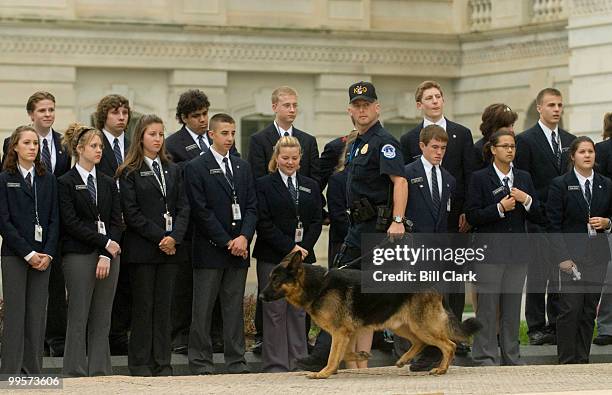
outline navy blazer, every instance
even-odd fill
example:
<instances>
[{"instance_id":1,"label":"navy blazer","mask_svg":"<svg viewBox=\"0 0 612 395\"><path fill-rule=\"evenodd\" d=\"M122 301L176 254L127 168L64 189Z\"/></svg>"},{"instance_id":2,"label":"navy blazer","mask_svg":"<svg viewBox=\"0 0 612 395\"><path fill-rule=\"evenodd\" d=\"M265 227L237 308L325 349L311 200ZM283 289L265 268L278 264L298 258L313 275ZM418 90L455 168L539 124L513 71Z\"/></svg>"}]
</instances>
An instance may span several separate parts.
<instances>
[{"instance_id":1,"label":"navy blazer","mask_svg":"<svg viewBox=\"0 0 612 395\"><path fill-rule=\"evenodd\" d=\"M348 231L349 223L349 219L347 211L347 168L342 171L331 175L328 180L327 195L327 203L329 211L330 226L329 231L329 238L332 243L339 243L343 242Z\"/></svg>"},{"instance_id":2,"label":"navy blazer","mask_svg":"<svg viewBox=\"0 0 612 395\"><path fill-rule=\"evenodd\" d=\"M106 245L109 239L119 243L121 239L123 228L119 195L115 181L110 177L96 170L97 196L97 205L94 204L83 180L77 169L74 167L58 179L58 189L60 212L62 228L62 254L74 253L79 254L88 254L94 252L112 258L106 249ZM97 224L98 216L105 223L106 236L98 233Z\"/></svg>"},{"instance_id":3,"label":"navy blazer","mask_svg":"<svg viewBox=\"0 0 612 395\"><path fill-rule=\"evenodd\" d=\"M334 173L335 168L337 167L348 136L342 136L332 140L325 145L323 151L320 156L319 162L320 166L320 176L321 190L324 190L328 183L330 178Z\"/></svg>"},{"instance_id":4,"label":"navy blazer","mask_svg":"<svg viewBox=\"0 0 612 395\"><path fill-rule=\"evenodd\" d=\"M297 209L287 187L284 183L278 171L256 180L259 215L257 226L257 238L253 252L254 257L263 261L273 263L278 263L297 245L294 241L298 212L304 229L303 240L298 244L310 253L305 260L306 264L316 262L314 251L314 246L320 235L322 227L322 214L320 192L318 182L305 176L297 175L297 185L299 201L299 208Z\"/></svg>"},{"instance_id":5,"label":"navy blazer","mask_svg":"<svg viewBox=\"0 0 612 395\"><path fill-rule=\"evenodd\" d=\"M541 127L536 123L533 127L521 133L516 136L516 156L514 162L516 168L529 172L532 178L534 186L541 204L546 205L549 186L553 178L563 175L567 171L569 162L569 146L576 137L562 129L558 128L561 144L561 166L557 168L556 160L551 147Z\"/></svg>"},{"instance_id":6,"label":"navy blazer","mask_svg":"<svg viewBox=\"0 0 612 395\"><path fill-rule=\"evenodd\" d=\"M606 177L612 177L612 139L607 139L607 140L600 142L595 145L596 154L597 170L600 174Z\"/></svg>"},{"instance_id":7,"label":"navy blazer","mask_svg":"<svg viewBox=\"0 0 612 395\"><path fill-rule=\"evenodd\" d=\"M188 162L184 169L185 188L191 209L191 220L193 224L194 232L192 242L192 263L195 268L221 269L226 268L245 268L249 266L249 257L245 258L233 256L227 248L229 241L243 234L250 243L254 235L257 221L257 203L256 192L250 167L247 162L236 156L231 156L232 172L242 219L234 222L232 214L232 191L219 165L211 151L207 152Z\"/></svg>"},{"instance_id":8,"label":"navy blazer","mask_svg":"<svg viewBox=\"0 0 612 395\"><path fill-rule=\"evenodd\" d=\"M198 145L194 141L191 135L183 124L182 128L168 137L165 142L165 147L173 162L179 164L183 168L187 162L195 158L200 155L201 151ZM240 156L234 144L230 150L230 155ZM207 132L206 136L211 146L212 142Z\"/></svg>"},{"instance_id":9,"label":"navy blazer","mask_svg":"<svg viewBox=\"0 0 612 395\"><path fill-rule=\"evenodd\" d=\"M55 148L56 158L56 162L53 173L57 177L59 177L66 173L70 169L71 163L71 156L63 149L62 144L62 135L54 130L52 128L53 138L53 143ZM10 137L7 137L3 143L3 151L2 164L3 166L10 139ZM40 149L42 149L42 145L41 143Z\"/></svg>"},{"instance_id":10,"label":"navy blazer","mask_svg":"<svg viewBox=\"0 0 612 395\"><path fill-rule=\"evenodd\" d=\"M446 119L447 125L446 131L449 139L446 152L442 162L442 167L450 172L456 181L456 191L454 197L453 208L462 211L464 201L470 174L475 170L473 140L471 131L462 125L456 123ZM420 133L423 127L423 121L418 126L401 136L400 143L406 164L413 162L420 157L422 153L419 144L419 139Z\"/></svg>"},{"instance_id":11,"label":"navy blazer","mask_svg":"<svg viewBox=\"0 0 612 395\"><path fill-rule=\"evenodd\" d=\"M262 130L251 136L249 143L248 161L251 167L255 179L262 177L268 174L268 164L271 158L274 146L280 138L279 134L273 122ZM294 125L292 135L297 138L301 146L302 154L300 165L299 174L306 176L320 182L319 152L315 137L298 129Z\"/></svg>"},{"instance_id":12,"label":"navy blazer","mask_svg":"<svg viewBox=\"0 0 612 395\"><path fill-rule=\"evenodd\" d=\"M474 152L475 156L474 163L474 171L476 171L487 167L490 163L485 161L483 153L485 143L485 139L484 137L475 142L474 145Z\"/></svg>"},{"instance_id":13,"label":"navy blazer","mask_svg":"<svg viewBox=\"0 0 612 395\"><path fill-rule=\"evenodd\" d=\"M120 178L121 200L124 221L127 227L123 237L122 254L122 261L130 263L177 263L186 261L187 253L181 245L186 232L190 213L189 205L184 190L182 171L177 164L171 163L162 164L166 189L165 199L157 177L144 161L140 169L129 172L125 171ZM173 221L173 231L169 234L176 242L176 255L167 255L159 249L159 243L166 235L165 223L166 203Z\"/></svg>"},{"instance_id":14,"label":"navy blazer","mask_svg":"<svg viewBox=\"0 0 612 395\"><path fill-rule=\"evenodd\" d=\"M548 201L546 207L547 216L549 221L548 232L553 247L552 250L557 263L570 259L579 264L594 265L606 265L610 258L610 253L606 235L600 230L595 238L588 237L587 222L589 209L573 169L565 174L552 180L548 194ZM595 172L593 181L590 217L612 217L612 180Z\"/></svg>"},{"instance_id":15,"label":"navy blazer","mask_svg":"<svg viewBox=\"0 0 612 395\"><path fill-rule=\"evenodd\" d=\"M96 173L101 172L106 175L114 179L115 177L118 166L114 153L113 148L106 137L106 136L102 131L103 151L102 156L100 162L96 166ZM127 136L127 132L124 135L124 160L130 146L130 141Z\"/></svg>"},{"instance_id":16,"label":"navy blazer","mask_svg":"<svg viewBox=\"0 0 612 395\"><path fill-rule=\"evenodd\" d=\"M54 176L48 173L42 176L34 175L34 181L36 188L36 199L33 188L29 188L19 170L15 174L4 170L0 175L0 221L0 234L3 239L1 250L1 256L17 256L23 258L33 251L46 254L55 257L58 250L60 226L57 191L57 182ZM35 205L35 199L37 203L39 222L43 229L43 237L42 242L35 241L35 226L36 222Z\"/></svg>"},{"instance_id":17,"label":"navy blazer","mask_svg":"<svg viewBox=\"0 0 612 395\"><path fill-rule=\"evenodd\" d=\"M474 232L487 235L480 237L476 234L476 239L489 246L487 257L500 257L491 263L515 263L527 264L531 258L529 240L525 237L515 237L505 236L501 234L516 233L525 233L526 220L542 225L546 220L530 176L527 172L516 168L512 169L514 177L513 187L517 188L531 196L532 200L529 212L527 212L522 204L517 202L514 210L505 213L503 219L499 214L497 204L506 196L501 182L492 164L485 168L473 173L468 190L468 197L465 208L467 220L474 228Z\"/></svg>"},{"instance_id":18,"label":"navy blazer","mask_svg":"<svg viewBox=\"0 0 612 395\"><path fill-rule=\"evenodd\" d=\"M408 182L409 194L408 202L406 210L406 217L412 221L414 226L413 232L418 233L446 233L448 227L447 223L448 219L449 210L447 210L448 202L455 193L456 183L455 179L448 171L441 167L442 185L442 193L438 218L436 220L432 201L430 188L423 164L420 158L419 159L405 166L406 176Z\"/></svg>"}]
</instances>

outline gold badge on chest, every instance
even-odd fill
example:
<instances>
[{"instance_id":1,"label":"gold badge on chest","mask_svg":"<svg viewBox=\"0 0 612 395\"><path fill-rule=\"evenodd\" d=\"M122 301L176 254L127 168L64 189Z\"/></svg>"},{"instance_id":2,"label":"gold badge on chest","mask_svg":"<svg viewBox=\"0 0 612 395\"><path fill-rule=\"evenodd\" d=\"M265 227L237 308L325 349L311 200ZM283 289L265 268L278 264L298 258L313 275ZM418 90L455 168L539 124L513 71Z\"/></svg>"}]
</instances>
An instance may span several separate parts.
<instances>
[{"instance_id":1,"label":"gold badge on chest","mask_svg":"<svg viewBox=\"0 0 612 395\"><path fill-rule=\"evenodd\" d=\"M368 144L366 143L361 149L360 153L363 155L367 153L368 152L368 148L369 148Z\"/></svg>"}]
</instances>

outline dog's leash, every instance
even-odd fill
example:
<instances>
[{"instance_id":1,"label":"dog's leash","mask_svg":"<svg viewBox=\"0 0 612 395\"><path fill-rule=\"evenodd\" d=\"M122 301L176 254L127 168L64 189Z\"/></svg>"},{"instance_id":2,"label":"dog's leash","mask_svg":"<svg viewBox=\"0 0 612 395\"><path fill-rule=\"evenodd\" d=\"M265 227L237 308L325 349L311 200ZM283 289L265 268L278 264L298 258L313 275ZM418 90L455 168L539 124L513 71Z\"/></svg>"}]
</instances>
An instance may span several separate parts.
<instances>
[{"instance_id":1,"label":"dog's leash","mask_svg":"<svg viewBox=\"0 0 612 395\"><path fill-rule=\"evenodd\" d=\"M391 241L391 237L387 234L384 239L379 243L377 244L365 253L354 259L348 262L337 268L339 270L344 269L359 261L365 257L369 255L376 249L380 248ZM406 233L400 240L404 238L408 233Z\"/></svg>"}]
</instances>

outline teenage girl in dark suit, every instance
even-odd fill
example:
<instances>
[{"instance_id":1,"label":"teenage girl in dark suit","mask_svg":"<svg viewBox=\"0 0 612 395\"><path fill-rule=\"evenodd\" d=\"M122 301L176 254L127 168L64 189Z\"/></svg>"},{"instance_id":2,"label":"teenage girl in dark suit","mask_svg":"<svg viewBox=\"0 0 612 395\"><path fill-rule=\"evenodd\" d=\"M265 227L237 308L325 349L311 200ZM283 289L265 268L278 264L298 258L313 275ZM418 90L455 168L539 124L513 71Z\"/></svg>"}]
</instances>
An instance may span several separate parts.
<instances>
[{"instance_id":1,"label":"teenage girl in dark suit","mask_svg":"<svg viewBox=\"0 0 612 395\"><path fill-rule=\"evenodd\" d=\"M589 138L581 135L570 144L569 152L573 166L567 173L554 179L550 185L546 210L549 221L549 234L558 271L560 294L560 310L557 320L558 358L560 363L588 363L597 305L600 295L610 253L605 233L609 233L611 229L612 203L612 181L593 170L596 156L594 142ZM575 272L580 272L579 279Z\"/></svg>"},{"instance_id":2,"label":"teenage girl in dark suit","mask_svg":"<svg viewBox=\"0 0 612 395\"><path fill-rule=\"evenodd\" d=\"M184 191L181 170L178 165L168 161L164 145L164 124L157 115L143 115L137 124L125 162L119 167L117 175L120 180L121 199L125 222L127 227L124 237L122 259L128 264L132 291L132 311L131 334L128 355L128 366L132 375L145 376L172 376L171 357L171 304L178 264L187 260L187 253L181 246L189 219L189 208Z\"/></svg>"},{"instance_id":3,"label":"teenage girl in dark suit","mask_svg":"<svg viewBox=\"0 0 612 395\"><path fill-rule=\"evenodd\" d=\"M257 239L253 254L257 261L258 284L261 290L268 284L270 271L289 253L299 251L306 263L313 263L317 260L314 255L314 246L320 234L322 226L322 214L320 194L318 182L308 177L297 174L300 164L301 150L299 141L294 137L286 136L280 138L274 148L268 168L271 173L256 180L258 199L259 220L257 226ZM305 312L292 306L284 300L263 303L263 371L268 372L280 372L293 370L296 359L307 355L305 324Z\"/></svg>"},{"instance_id":4,"label":"teenage girl in dark suit","mask_svg":"<svg viewBox=\"0 0 612 395\"><path fill-rule=\"evenodd\" d=\"M119 256L121 249L118 243L121 238L122 228L120 203L116 183L112 178L95 169L99 162L103 151L102 133L96 129L75 123L70 125L64 136L64 145L77 161L74 167L58 179L60 212L62 225L62 262L68 293L68 320L63 372L68 377L108 375L112 374L109 344L111 314L119 272Z\"/></svg>"},{"instance_id":5,"label":"teenage girl in dark suit","mask_svg":"<svg viewBox=\"0 0 612 395\"><path fill-rule=\"evenodd\" d=\"M59 235L59 219L57 197L57 186L55 178L51 173L46 172L39 155L39 139L35 130L28 126L20 126L11 135L7 150L4 155L3 171L0 176L0 234L3 239L1 253L2 280L4 304L4 326L2 338L2 365L0 370L1 374L41 374L50 265L57 251Z\"/></svg>"}]
</instances>

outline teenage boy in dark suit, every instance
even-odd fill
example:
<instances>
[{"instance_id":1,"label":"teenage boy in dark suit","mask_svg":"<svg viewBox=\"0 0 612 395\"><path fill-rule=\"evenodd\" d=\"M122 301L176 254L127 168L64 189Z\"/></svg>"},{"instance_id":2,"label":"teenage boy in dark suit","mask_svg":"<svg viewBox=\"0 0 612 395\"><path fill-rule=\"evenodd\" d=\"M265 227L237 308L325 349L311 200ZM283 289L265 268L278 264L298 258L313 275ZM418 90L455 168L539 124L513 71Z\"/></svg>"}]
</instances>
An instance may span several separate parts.
<instances>
[{"instance_id":1,"label":"teenage boy in dark suit","mask_svg":"<svg viewBox=\"0 0 612 395\"><path fill-rule=\"evenodd\" d=\"M248 371L244 356L245 348L243 317L243 301L247 272L249 265L249 244L254 235L257 219L257 201L252 172L247 162L229 153L235 139L235 122L228 114L218 114L211 119L209 135L214 139L211 149L188 163L184 170L186 191L191 207L191 217L194 227L192 246L193 278L193 314L188 346L189 367L193 374L214 374L213 353L210 332L212 313L215 301L219 296L224 325L224 354L227 373L243 373Z\"/></svg>"},{"instance_id":2,"label":"teenage boy in dark suit","mask_svg":"<svg viewBox=\"0 0 612 395\"><path fill-rule=\"evenodd\" d=\"M549 187L553 179L567 172L569 160L568 150L571 143L576 137L559 127L563 110L563 99L560 91L554 88L545 88L539 92L536 98L536 108L540 116L538 122L531 128L517 135L516 140L516 155L514 164L517 168L530 173L541 205L546 208ZM539 248L534 252L533 260L528 266L525 311L528 328L529 343L533 345L556 344L556 320L559 310L559 295L554 290L558 285L558 269L552 264L548 242L545 237L538 238ZM536 224L528 223L527 228L529 233L545 233L544 229ZM548 315L548 326L546 321Z\"/></svg>"}]
</instances>

